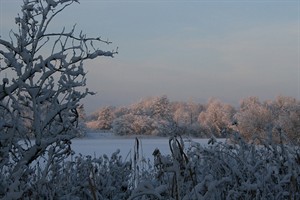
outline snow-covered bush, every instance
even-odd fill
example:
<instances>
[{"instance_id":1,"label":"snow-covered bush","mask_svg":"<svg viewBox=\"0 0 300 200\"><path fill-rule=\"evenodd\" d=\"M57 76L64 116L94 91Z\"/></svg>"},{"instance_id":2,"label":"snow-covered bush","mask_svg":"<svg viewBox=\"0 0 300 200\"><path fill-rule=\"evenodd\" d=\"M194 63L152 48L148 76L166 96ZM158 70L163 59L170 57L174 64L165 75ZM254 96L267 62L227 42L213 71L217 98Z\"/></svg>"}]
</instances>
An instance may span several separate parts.
<instances>
[{"instance_id":1,"label":"snow-covered bush","mask_svg":"<svg viewBox=\"0 0 300 200\"><path fill-rule=\"evenodd\" d=\"M123 161L118 150L109 157L106 154L98 158L89 156L85 157L81 155L76 156L62 162L53 161L54 163L49 167L48 174L44 174L41 168L42 163L36 166L36 168L28 172L26 179L22 179L23 183L22 185L23 199L113 199L117 200L122 199L128 199L131 193L133 187L132 178L132 170L131 161ZM5 199L10 198L14 200L16 196L5 197ZM5 181L0 183L4 185Z\"/></svg>"},{"instance_id":2,"label":"snow-covered bush","mask_svg":"<svg viewBox=\"0 0 300 200\"><path fill-rule=\"evenodd\" d=\"M66 166L62 166L63 170L60 175L61 182L65 178L64 184L61 184L62 188L65 188L64 192L62 191L58 192L59 196L68 199L76 197L79 199L127 199L130 194L130 188L132 188L131 175L131 161L124 162L119 154L119 151L114 152L109 159L108 155L104 155L98 158L93 158L90 156L85 157L79 156L75 157L74 161L70 161L66 163Z\"/></svg>"},{"instance_id":3,"label":"snow-covered bush","mask_svg":"<svg viewBox=\"0 0 300 200\"><path fill-rule=\"evenodd\" d=\"M40 160L36 166L26 172L26 176L18 181L23 181L22 187L24 199L129 199L181 199L185 200L202 199L300 199L300 148L295 146L273 143L271 139L260 141L264 145L259 146L245 142L240 136L236 135L225 142L218 142L215 138L211 138L206 146L190 141L190 147L186 150L183 139L179 137L171 137L169 143L171 155L162 155L158 149L154 150L154 169L141 155L142 147L138 138L135 143L133 159L124 160L117 151L110 156L104 155L98 158L90 156L72 156L63 162L56 157L52 157L52 164L48 166L47 175L43 169L43 160ZM8 183L2 178L5 174L1 172L1 186Z\"/></svg>"},{"instance_id":4,"label":"snow-covered bush","mask_svg":"<svg viewBox=\"0 0 300 200\"><path fill-rule=\"evenodd\" d=\"M171 156L162 156L157 149L154 154L155 156L156 177L147 181L147 187L145 190L145 183L141 183L141 188L135 190L131 197L146 197L146 194L162 199L183 199L187 200L198 199L300 199L300 147L275 143L270 139L261 141L262 146L258 146L254 144L247 143L240 136L236 135L227 142L217 142L214 138L209 141L210 145L204 147L199 144L192 142L191 148L186 152L183 151L183 144L179 138L170 138Z\"/></svg>"}]
</instances>

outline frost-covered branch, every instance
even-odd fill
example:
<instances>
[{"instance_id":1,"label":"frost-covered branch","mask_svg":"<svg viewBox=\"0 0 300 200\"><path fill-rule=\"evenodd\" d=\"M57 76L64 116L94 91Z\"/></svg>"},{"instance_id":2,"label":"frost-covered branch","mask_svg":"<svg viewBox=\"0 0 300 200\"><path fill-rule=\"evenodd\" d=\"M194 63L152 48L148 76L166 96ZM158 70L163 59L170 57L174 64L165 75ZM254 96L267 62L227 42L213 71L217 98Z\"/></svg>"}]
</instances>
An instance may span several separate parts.
<instances>
[{"instance_id":1,"label":"frost-covered branch","mask_svg":"<svg viewBox=\"0 0 300 200\"><path fill-rule=\"evenodd\" d=\"M0 39L0 59L5 62L0 68L1 74L8 74L0 83L0 134L1 144L0 155L9 159L1 160L0 171L9 166L10 171L5 178L7 182L4 188L7 197L12 196L19 198L23 198L23 182L13 182L13 180L20 180L25 178L30 170L43 156L49 164L55 159L59 163L69 152L69 141L79 134L77 109L81 100L92 93L86 87L86 73L84 69L85 60L94 59L101 56L113 57L118 51L106 51L99 48L100 44L110 45L111 42L102 40L101 37L88 37L81 32L77 36L74 25L69 33L63 27L61 32L57 33L47 32L52 20L77 0L38 0L34 1L24 0L21 12L15 19L17 26L17 31L10 31L10 41ZM48 173L49 166L45 168L44 174ZM4 195L0 192L0 199Z\"/></svg>"}]
</instances>

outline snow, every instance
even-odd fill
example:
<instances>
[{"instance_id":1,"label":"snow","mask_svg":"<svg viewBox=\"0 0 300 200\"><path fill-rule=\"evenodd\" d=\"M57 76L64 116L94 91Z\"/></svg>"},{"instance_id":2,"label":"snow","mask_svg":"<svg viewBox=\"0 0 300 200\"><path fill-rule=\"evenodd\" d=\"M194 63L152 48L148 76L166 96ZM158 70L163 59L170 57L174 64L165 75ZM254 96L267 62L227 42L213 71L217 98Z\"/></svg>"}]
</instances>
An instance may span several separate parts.
<instances>
[{"instance_id":1,"label":"snow","mask_svg":"<svg viewBox=\"0 0 300 200\"><path fill-rule=\"evenodd\" d=\"M90 155L98 157L104 155L105 153L108 157L118 149L120 150L120 154L124 160L128 160L130 157L132 158L134 150L135 140L136 137L140 139L141 151L142 155L147 159L153 160L153 151L157 148L159 149L162 155L169 155L171 154L169 146L169 138L165 137L147 136L114 136L112 133L104 132L97 133L91 132L92 133L87 133L85 137L73 139L71 147L75 154L80 154L85 156ZM186 149L196 142L204 146L208 144L209 139L193 139L192 142L188 138L184 139ZM225 141L222 138L221 141Z\"/></svg>"},{"instance_id":2,"label":"snow","mask_svg":"<svg viewBox=\"0 0 300 200\"><path fill-rule=\"evenodd\" d=\"M127 156L133 157L133 150L135 142L135 137L120 137L114 136L110 133L88 133L85 138L80 138L72 140L72 150L77 154L88 155L92 155L98 157L104 154L109 156L113 153L118 149L120 150L120 154L126 161ZM153 158L152 154L155 149L159 148L162 154L169 154L170 152L168 144L168 138L146 138L141 140L142 154L147 158Z\"/></svg>"}]
</instances>

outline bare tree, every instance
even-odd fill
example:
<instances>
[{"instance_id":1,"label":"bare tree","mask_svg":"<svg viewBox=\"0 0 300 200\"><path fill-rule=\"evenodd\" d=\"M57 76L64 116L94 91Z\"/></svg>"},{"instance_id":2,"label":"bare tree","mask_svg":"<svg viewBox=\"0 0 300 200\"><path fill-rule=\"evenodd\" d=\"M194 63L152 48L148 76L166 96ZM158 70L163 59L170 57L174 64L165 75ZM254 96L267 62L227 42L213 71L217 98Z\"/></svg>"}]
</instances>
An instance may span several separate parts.
<instances>
[{"instance_id":1,"label":"bare tree","mask_svg":"<svg viewBox=\"0 0 300 200\"><path fill-rule=\"evenodd\" d=\"M49 175L49 170L54 163L62 160L70 152L70 140L76 136L78 117L77 108L81 99L92 93L86 87L86 73L83 67L84 61L102 56L112 56L118 51L104 51L97 48L100 43L110 44L99 37L87 37L84 33L75 34L75 26L68 32L64 28L59 32L48 32L49 26L55 17L69 6L78 1L74 0L23 0L21 12L15 19L18 29L10 32L10 40L0 39L0 55L3 63L0 69L1 75L7 74L7 77L3 78L0 88L0 168L1 187L0 197L20 199L26 195L26 183L31 175L30 166L37 163L41 157L45 157L45 165L43 169L41 179L46 179Z\"/></svg>"}]
</instances>

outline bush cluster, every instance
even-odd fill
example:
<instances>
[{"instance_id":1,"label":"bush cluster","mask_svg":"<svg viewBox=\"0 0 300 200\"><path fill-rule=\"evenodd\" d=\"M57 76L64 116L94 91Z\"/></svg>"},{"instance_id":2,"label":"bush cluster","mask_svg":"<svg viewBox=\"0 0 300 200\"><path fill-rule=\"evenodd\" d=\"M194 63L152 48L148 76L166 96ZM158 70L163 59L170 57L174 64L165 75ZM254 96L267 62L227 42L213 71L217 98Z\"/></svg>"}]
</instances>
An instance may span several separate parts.
<instances>
[{"instance_id":1,"label":"bush cluster","mask_svg":"<svg viewBox=\"0 0 300 200\"><path fill-rule=\"evenodd\" d=\"M109 157L105 155L97 158L79 155L70 157L62 162L52 162L48 174L44 176L41 164L28 169L26 180L19 184L19 188L13 188L15 192L10 192L10 199L14 199L13 194L21 193L22 199L148 199L225 199L300 199L300 150L298 146L274 143L271 139L261 141L262 145L247 143L241 137L236 135L225 142L217 142L214 138L210 139L208 145L204 146L192 141L189 148L185 150L183 140L179 137L170 138L169 143L171 155L161 155L158 148L153 152L154 158L154 165L147 163L139 154L139 146L135 148L135 158L126 161L121 158L118 150ZM17 180L7 180L7 174L1 172L1 183ZM1 191L1 198L7 199L5 191Z\"/></svg>"}]
</instances>

